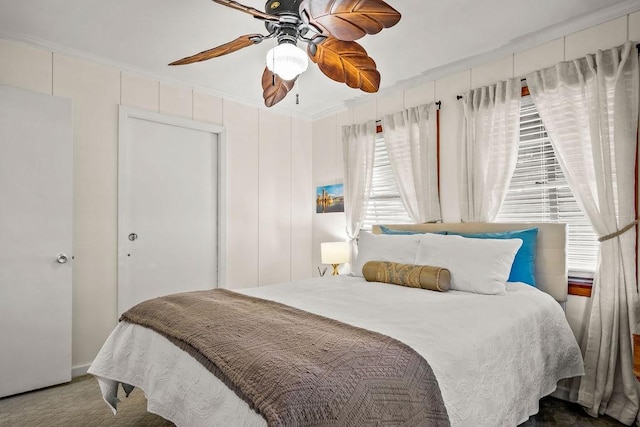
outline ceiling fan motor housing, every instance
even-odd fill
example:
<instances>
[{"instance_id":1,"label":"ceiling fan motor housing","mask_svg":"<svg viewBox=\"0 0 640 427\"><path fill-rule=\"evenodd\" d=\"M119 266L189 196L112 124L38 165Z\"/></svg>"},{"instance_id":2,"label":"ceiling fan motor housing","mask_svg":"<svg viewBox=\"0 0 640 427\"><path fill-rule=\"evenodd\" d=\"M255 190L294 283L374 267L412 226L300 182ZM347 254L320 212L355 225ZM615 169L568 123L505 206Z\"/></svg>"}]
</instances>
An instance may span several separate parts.
<instances>
[{"instance_id":1,"label":"ceiling fan motor housing","mask_svg":"<svg viewBox=\"0 0 640 427\"><path fill-rule=\"evenodd\" d=\"M265 8L265 12L275 15L279 15L283 13L291 13L298 16L298 12L300 4L303 0L270 0L266 2Z\"/></svg>"},{"instance_id":2,"label":"ceiling fan motor housing","mask_svg":"<svg viewBox=\"0 0 640 427\"><path fill-rule=\"evenodd\" d=\"M280 21L276 22L270 21L265 22L265 26L270 33L275 33L278 44L285 43L290 43L296 46L299 37L304 33L306 33L306 29L302 24L299 13L299 6L302 0L271 0L266 2L265 11L270 14L278 16Z\"/></svg>"}]
</instances>

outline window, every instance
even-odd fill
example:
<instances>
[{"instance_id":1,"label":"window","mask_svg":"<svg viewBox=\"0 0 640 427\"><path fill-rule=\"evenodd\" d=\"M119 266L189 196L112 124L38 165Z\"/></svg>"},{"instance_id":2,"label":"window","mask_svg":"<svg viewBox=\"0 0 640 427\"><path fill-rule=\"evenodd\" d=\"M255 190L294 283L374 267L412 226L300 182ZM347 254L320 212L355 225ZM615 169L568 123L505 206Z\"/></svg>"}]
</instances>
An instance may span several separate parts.
<instances>
[{"instance_id":1,"label":"window","mask_svg":"<svg viewBox=\"0 0 640 427\"><path fill-rule=\"evenodd\" d=\"M517 164L507 195L496 220L500 222L525 222L529 221L563 223L568 223L568 266L570 277L592 277L596 267L598 246L597 238L587 218L581 211L570 189L554 153L550 140L531 97L526 95L522 99L520 119L520 141Z\"/></svg>"},{"instance_id":2,"label":"window","mask_svg":"<svg viewBox=\"0 0 640 427\"><path fill-rule=\"evenodd\" d=\"M399 194L384 141L384 137L382 131L377 131L375 144L373 172L371 190L362 229L371 230L373 224L390 224L413 223L407 213Z\"/></svg>"}]
</instances>

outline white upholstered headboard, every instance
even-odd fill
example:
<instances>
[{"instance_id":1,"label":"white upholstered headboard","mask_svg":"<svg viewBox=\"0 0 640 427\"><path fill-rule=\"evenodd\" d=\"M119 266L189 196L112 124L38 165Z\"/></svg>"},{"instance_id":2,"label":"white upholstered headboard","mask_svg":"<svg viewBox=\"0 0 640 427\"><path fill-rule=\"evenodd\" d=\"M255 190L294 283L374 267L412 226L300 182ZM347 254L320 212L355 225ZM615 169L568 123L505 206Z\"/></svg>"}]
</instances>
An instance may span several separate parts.
<instances>
[{"instance_id":1,"label":"white upholstered headboard","mask_svg":"<svg viewBox=\"0 0 640 427\"><path fill-rule=\"evenodd\" d=\"M535 272L537 288L551 295L559 302L566 302L568 289L568 279L566 259L567 255L566 224L538 223L431 223L427 224L384 225L390 228L400 230L415 230L427 232L451 230L452 231L465 233L488 232L495 232L526 229L536 227L538 231L536 246L536 267ZM379 234L380 230L379 226L373 226L373 232Z\"/></svg>"}]
</instances>

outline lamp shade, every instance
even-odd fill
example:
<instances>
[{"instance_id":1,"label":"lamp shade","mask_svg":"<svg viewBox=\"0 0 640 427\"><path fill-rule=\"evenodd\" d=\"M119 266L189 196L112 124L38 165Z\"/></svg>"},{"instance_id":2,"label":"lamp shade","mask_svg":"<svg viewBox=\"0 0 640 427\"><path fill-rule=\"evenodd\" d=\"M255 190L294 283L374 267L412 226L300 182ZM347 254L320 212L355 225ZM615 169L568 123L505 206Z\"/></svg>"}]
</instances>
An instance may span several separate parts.
<instances>
[{"instance_id":1,"label":"lamp shade","mask_svg":"<svg viewBox=\"0 0 640 427\"><path fill-rule=\"evenodd\" d=\"M291 80L306 70L308 66L308 58L305 52L294 44L288 42L284 42L269 50L266 57L266 64L268 69L279 76L282 80Z\"/></svg>"},{"instance_id":2,"label":"lamp shade","mask_svg":"<svg viewBox=\"0 0 640 427\"><path fill-rule=\"evenodd\" d=\"M349 262L350 258L350 243L346 242L326 242L321 244L321 262L324 264L341 264Z\"/></svg>"}]
</instances>

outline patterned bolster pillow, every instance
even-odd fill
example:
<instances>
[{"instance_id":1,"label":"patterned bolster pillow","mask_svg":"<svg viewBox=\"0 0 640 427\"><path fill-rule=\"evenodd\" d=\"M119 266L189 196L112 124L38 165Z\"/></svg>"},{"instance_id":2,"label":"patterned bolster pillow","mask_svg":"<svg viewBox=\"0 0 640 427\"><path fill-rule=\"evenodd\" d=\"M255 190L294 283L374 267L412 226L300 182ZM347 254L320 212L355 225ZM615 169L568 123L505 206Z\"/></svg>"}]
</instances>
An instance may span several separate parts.
<instances>
[{"instance_id":1,"label":"patterned bolster pillow","mask_svg":"<svg viewBox=\"0 0 640 427\"><path fill-rule=\"evenodd\" d=\"M374 281L387 283L416 288L421 288L436 291L445 292L450 288L451 280L451 275L449 270L445 268L431 266L403 264L391 262L375 261L368 261L363 267L362 271L364 278L368 281Z\"/></svg>"}]
</instances>

